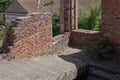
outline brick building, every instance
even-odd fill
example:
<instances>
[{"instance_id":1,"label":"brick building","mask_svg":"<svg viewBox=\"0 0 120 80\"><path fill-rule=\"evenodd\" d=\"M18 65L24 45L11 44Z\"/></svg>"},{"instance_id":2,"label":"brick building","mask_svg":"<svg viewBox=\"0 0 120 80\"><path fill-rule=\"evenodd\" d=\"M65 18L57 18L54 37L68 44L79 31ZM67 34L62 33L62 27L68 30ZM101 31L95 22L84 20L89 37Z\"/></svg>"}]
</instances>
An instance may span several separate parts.
<instances>
[{"instance_id":1,"label":"brick building","mask_svg":"<svg viewBox=\"0 0 120 80\"><path fill-rule=\"evenodd\" d=\"M61 0L61 24L61 33L63 33L63 35L58 37L53 38L52 33L52 15L49 14L51 13L32 13L31 15L24 17L17 18L13 24L14 25L11 25L7 32L7 35L4 42L2 47L0 50L1 53L3 54L7 54L8 57L13 57L11 58L18 57L21 55L27 55L25 54L32 55L43 55L60 49L65 47L68 43L69 39L71 39L71 37L65 32L71 33L73 37L72 37L76 43L88 45L92 42L98 41L101 38L107 37L108 38L113 42L117 49L119 54L120 48L120 0L102 0L102 19L101 21L102 25L101 32L95 32L87 30L78 30L77 27L77 20L78 14L77 16L78 10L78 0Z\"/></svg>"}]
</instances>

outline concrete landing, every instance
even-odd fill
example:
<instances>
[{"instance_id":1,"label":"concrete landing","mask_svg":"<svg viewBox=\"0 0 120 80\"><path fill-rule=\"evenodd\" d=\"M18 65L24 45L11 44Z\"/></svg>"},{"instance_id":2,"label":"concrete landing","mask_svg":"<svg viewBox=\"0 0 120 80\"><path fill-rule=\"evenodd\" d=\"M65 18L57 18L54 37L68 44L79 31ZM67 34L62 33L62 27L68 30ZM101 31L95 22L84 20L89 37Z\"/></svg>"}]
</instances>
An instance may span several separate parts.
<instances>
[{"instance_id":1,"label":"concrete landing","mask_svg":"<svg viewBox=\"0 0 120 80\"><path fill-rule=\"evenodd\" d=\"M78 73L82 72L82 68L84 69L86 66L87 65L80 60L74 58L62 56L53 55L49 55L49 56L38 57L38 58L26 60L19 60L9 61L11 62L7 61L1 61L0 64L0 80L72 80L76 78L78 71L80 72Z\"/></svg>"}]
</instances>

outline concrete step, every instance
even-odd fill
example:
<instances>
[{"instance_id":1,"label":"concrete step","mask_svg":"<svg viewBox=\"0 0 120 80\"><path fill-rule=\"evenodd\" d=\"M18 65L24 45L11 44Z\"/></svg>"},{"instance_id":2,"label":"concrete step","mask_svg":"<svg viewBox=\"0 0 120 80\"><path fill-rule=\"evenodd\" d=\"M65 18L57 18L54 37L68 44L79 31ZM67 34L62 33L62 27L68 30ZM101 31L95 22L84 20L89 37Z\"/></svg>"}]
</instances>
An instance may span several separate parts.
<instances>
[{"instance_id":1,"label":"concrete step","mask_svg":"<svg viewBox=\"0 0 120 80\"><path fill-rule=\"evenodd\" d=\"M36 72L36 71L34 71L34 67L32 67L30 65L26 65L21 63L21 62L17 62L17 64L15 62L17 61L9 62L5 64L3 66L5 66L5 68L7 68L8 70L14 72L14 74L18 74L18 75L21 75L23 77L27 78L28 80L39 80L39 79L42 80L43 78L44 80L49 80L49 79L46 79L46 75L43 76L43 75L38 73L38 71ZM7 77L7 76L6 77ZM14 78L14 77L13 77ZM14 79L13 80L14 80ZM53 80L54 80L54 79Z\"/></svg>"},{"instance_id":2,"label":"concrete step","mask_svg":"<svg viewBox=\"0 0 120 80\"><path fill-rule=\"evenodd\" d=\"M110 66L97 63L87 61L89 62L86 62L90 65L88 66L94 67L99 69L104 70L108 72L111 72L115 74L120 74L120 68L119 70L120 66L115 64L113 65L111 66L113 67Z\"/></svg>"},{"instance_id":3,"label":"concrete step","mask_svg":"<svg viewBox=\"0 0 120 80\"><path fill-rule=\"evenodd\" d=\"M11 70L11 72L9 69L5 68L0 68L0 80L30 80L27 78L17 74Z\"/></svg>"},{"instance_id":4,"label":"concrete step","mask_svg":"<svg viewBox=\"0 0 120 80\"><path fill-rule=\"evenodd\" d=\"M87 80L106 80L106 79L95 76L89 74L87 78Z\"/></svg>"},{"instance_id":5,"label":"concrete step","mask_svg":"<svg viewBox=\"0 0 120 80\"><path fill-rule=\"evenodd\" d=\"M20 65L21 64L25 67L26 66L27 67L28 65L29 69L33 70L34 67L34 71L36 71L37 73L37 70L40 74L45 75L46 73L48 77L48 75L52 77L52 75L55 79L55 77L58 78L59 77L61 79L65 77L70 75L71 72L73 75L73 71L76 70L77 70L74 66L70 68L67 69L65 66L63 68L62 62L60 65L56 65L56 62L55 64L53 60L51 64L51 61L42 60L38 61L40 60L37 61L29 60L27 61L21 62ZM19 63L16 63L14 64L18 64ZM64 65L64 62L63 63Z\"/></svg>"},{"instance_id":6,"label":"concrete step","mask_svg":"<svg viewBox=\"0 0 120 80\"><path fill-rule=\"evenodd\" d=\"M0 80L72 80L76 78L78 71L78 70L82 70L78 72L82 72L81 73L83 72L82 69L86 68L87 65L83 62L80 60L73 58L64 56L50 55L49 56L45 56L36 58L34 59L19 60L9 61L11 62L7 61L4 61L0 62Z\"/></svg>"},{"instance_id":7,"label":"concrete step","mask_svg":"<svg viewBox=\"0 0 120 80\"><path fill-rule=\"evenodd\" d=\"M26 64L30 64L31 66L36 65L36 68L39 68L41 64L42 65L43 65L45 66L41 67L42 70L46 70L50 72L51 73L58 75L56 76L62 75L60 77L61 79L67 76L70 76L71 78L75 78L77 74L76 75L77 71L77 67L76 69L75 65L69 63L65 63L67 62L61 60L57 60L55 57L54 60L49 60L51 59L47 60L49 59L41 60L42 59L35 61L31 60L29 61L25 61ZM65 68L67 67L69 67L69 68ZM71 64L69 65L66 64ZM64 66L66 65L66 67Z\"/></svg>"},{"instance_id":8,"label":"concrete step","mask_svg":"<svg viewBox=\"0 0 120 80\"><path fill-rule=\"evenodd\" d=\"M120 80L120 79L119 75L117 78L117 75L111 72L108 72L104 70L99 69L94 67L90 67L90 69L89 74L102 78L106 80Z\"/></svg>"}]
</instances>

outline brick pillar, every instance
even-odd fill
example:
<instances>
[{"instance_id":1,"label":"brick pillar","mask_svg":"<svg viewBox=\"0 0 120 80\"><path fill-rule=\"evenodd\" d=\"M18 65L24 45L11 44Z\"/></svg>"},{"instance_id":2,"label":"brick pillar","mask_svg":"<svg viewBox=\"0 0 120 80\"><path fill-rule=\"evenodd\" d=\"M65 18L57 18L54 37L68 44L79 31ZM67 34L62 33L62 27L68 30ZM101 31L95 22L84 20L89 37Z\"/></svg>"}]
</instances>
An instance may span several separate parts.
<instances>
[{"instance_id":1,"label":"brick pillar","mask_svg":"<svg viewBox=\"0 0 120 80\"><path fill-rule=\"evenodd\" d=\"M61 33L68 32L72 31L73 30L77 29L78 25L78 14L77 16L78 12L78 0L61 0L60 6L62 7L60 7L61 9L60 13L61 11L61 18L60 22L61 30L60 28L61 32Z\"/></svg>"},{"instance_id":2,"label":"brick pillar","mask_svg":"<svg viewBox=\"0 0 120 80\"><path fill-rule=\"evenodd\" d=\"M64 30L65 32L69 32L71 30L70 27L70 15L71 17L70 12L70 1L72 0L64 0Z\"/></svg>"},{"instance_id":3,"label":"brick pillar","mask_svg":"<svg viewBox=\"0 0 120 80\"><path fill-rule=\"evenodd\" d=\"M75 29L75 14L74 16L75 12L75 7L74 9L75 5L74 7L75 2L74 4L75 0L71 0L71 6L70 4L71 12L71 23L70 24L71 30Z\"/></svg>"},{"instance_id":4,"label":"brick pillar","mask_svg":"<svg viewBox=\"0 0 120 80\"><path fill-rule=\"evenodd\" d=\"M75 29L74 30L78 29L78 0L75 0Z\"/></svg>"},{"instance_id":5,"label":"brick pillar","mask_svg":"<svg viewBox=\"0 0 120 80\"><path fill-rule=\"evenodd\" d=\"M60 32L63 33L64 33L64 0L60 0Z\"/></svg>"},{"instance_id":6,"label":"brick pillar","mask_svg":"<svg viewBox=\"0 0 120 80\"><path fill-rule=\"evenodd\" d=\"M71 29L71 30L75 30L78 29L78 0L71 0L71 9L70 7L71 11L71 17L70 15L71 21L71 27L70 25Z\"/></svg>"},{"instance_id":7,"label":"brick pillar","mask_svg":"<svg viewBox=\"0 0 120 80\"><path fill-rule=\"evenodd\" d=\"M103 33L105 37L107 37L115 44L117 49L120 51L120 0L102 0L102 18L101 22L102 24L102 28L101 28Z\"/></svg>"}]
</instances>

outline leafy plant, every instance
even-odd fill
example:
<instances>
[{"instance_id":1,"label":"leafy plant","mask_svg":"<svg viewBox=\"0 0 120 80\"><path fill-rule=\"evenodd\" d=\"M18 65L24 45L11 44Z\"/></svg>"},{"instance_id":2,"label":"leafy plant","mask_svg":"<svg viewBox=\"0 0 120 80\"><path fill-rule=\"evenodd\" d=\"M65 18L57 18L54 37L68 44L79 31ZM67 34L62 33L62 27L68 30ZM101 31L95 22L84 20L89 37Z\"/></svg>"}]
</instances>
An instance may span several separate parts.
<instances>
[{"instance_id":1,"label":"leafy plant","mask_svg":"<svg viewBox=\"0 0 120 80\"><path fill-rule=\"evenodd\" d=\"M79 13L78 24L80 29L94 30L100 30L100 25L101 27L100 22L100 8L101 8L99 4L95 4L97 5L92 5L90 9L90 14L88 15L84 10L79 8Z\"/></svg>"},{"instance_id":2,"label":"leafy plant","mask_svg":"<svg viewBox=\"0 0 120 80\"><path fill-rule=\"evenodd\" d=\"M50 5L52 5L56 2L54 0L50 0L52 1L49 1Z\"/></svg>"},{"instance_id":3,"label":"leafy plant","mask_svg":"<svg viewBox=\"0 0 120 80\"><path fill-rule=\"evenodd\" d=\"M3 22L2 13L0 13L0 25L1 25L5 24Z\"/></svg>"},{"instance_id":4,"label":"leafy plant","mask_svg":"<svg viewBox=\"0 0 120 80\"><path fill-rule=\"evenodd\" d=\"M88 15L87 11L83 10L80 6L78 9L79 18L78 16L78 25L80 29L89 29L86 27L89 27L85 24L87 23Z\"/></svg>"},{"instance_id":5,"label":"leafy plant","mask_svg":"<svg viewBox=\"0 0 120 80\"><path fill-rule=\"evenodd\" d=\"M7 27L3 25L1 25L0 28L0 40L4 40L4 39L6 35L6 33Z\"/></svg>"},{"instance_id":6,"label":"leafy plant","mask_svg":"<svg viewBox=\"0 0 120 80\"><path fill-rule=\"evenodd\" d=\"M104 40L101 40L95 44L92 45L87 48L86 51L88 53L95 59L102 59L100 58L108 59L112 59L115 53L115 51L116 51L114 46L111 41L107 39L102 39Z\"/></svg>"},{"instance_id":7,"label":"leafy plant","mask_svg":"<svg viewBox=\"0 0 120 80\"><path fill-rule=\"evenodd\" d=\"M1 18L0 20L0 25L2 25L3 24L3 20Z\"/></svg>"},{"instance_id":8,"label":"leafy plant","mask_svg":"<svg viewBox=\"0 0 120 80\"><path fill-rule=\"evenodd\" d=\"M59 34L60 34L60 24L58 23L53 22L53 26L52 24L53 30L53 36L55 36Z\"/></svg>"},{"instance_id":9,"label":"leafy plant","mask_svg":"<svg viewBox=\"0 0 120 80\"><path fill-rule=\"evenodd\" d=\"M0 0L0 12L3 12L10 4L13 0Z\"/></svg>"},{"instance_id":10,"label":"leafy plant","mask_svg":"<svg viewBox=\"0 0 120 80\"><path fill-rule=\"evenodd\" d=\"M53 36L55 36L59 34L60 34L60 10L59 8L55 14L54 12L53 18L53 22L52 26L53 30Z\"/></svg>"}]
</instances>

